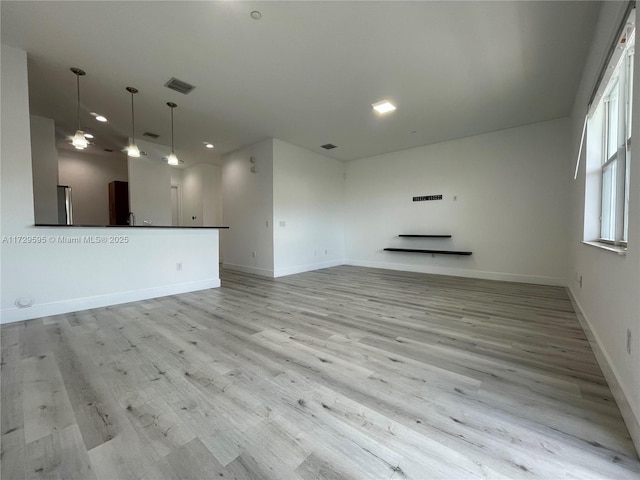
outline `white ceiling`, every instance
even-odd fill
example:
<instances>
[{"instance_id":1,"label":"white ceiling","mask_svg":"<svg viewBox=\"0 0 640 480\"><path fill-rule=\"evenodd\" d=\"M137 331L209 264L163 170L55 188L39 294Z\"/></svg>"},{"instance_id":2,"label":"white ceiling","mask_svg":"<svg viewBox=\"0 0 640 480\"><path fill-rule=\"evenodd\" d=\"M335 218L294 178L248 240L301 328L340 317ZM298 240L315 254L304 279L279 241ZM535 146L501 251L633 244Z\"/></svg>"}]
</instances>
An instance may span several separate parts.
<instances>
[{"instance_id":1,"label":"white ceiling","mask_svg":"<svg viewBox=\"0 0 640 480\"><path fill-rule=\"evenodd\" d=\"M167 100L179 104L175 112L177 154L188 163L219 160L220 155L271 136L341 160L355 159L565 116L571 108L600 7L600 2L561 1L445 2L356 1L352 2L249 2L231 1L117 2L0 2L2 42L28 51L31 112L56 119L59 131L68 135L75 130L75 77L68 68L76 65L88 73L82 80L82 123L97 131L96 151L106 147L121 149L130 130L130 98L124 87L136 86L136 136L146 130L161 134L158 143L170 144L170 114ZM399 109L385 118L374 115L370 104L383 99L394 101ZM163 86L173 76L197 86L187 97ZM89 115L92 110L106 115L111 121L103 130ZM328 152L319 146L333 142L339 147ZM217 145L213 151L203 149L203 140ZM250 18L253 9L262 12L261 21Z\"/></svg>"}]
</instances>

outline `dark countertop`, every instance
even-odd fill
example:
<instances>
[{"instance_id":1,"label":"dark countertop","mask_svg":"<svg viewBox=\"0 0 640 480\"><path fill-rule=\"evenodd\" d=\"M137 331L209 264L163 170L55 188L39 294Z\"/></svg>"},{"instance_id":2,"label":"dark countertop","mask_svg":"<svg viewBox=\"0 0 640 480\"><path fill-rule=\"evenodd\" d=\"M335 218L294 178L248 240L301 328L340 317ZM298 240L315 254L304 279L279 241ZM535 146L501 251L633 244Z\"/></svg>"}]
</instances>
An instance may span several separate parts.
<instances>
[{"instance_id":1,"label":"dark countertop","mask_svg":"<svg viewBox=\"0 0 640 480\"><path fill-rule=\"evenodd\" d=\"M77 225L75 224L71 225L49 224L35 224L34 227L73 228L123 228L127 229L131 228L154 229L229 229L229 226L171 226L149 225L136 225L132 226L126 225Z\"/></svg>"}]
</instances>

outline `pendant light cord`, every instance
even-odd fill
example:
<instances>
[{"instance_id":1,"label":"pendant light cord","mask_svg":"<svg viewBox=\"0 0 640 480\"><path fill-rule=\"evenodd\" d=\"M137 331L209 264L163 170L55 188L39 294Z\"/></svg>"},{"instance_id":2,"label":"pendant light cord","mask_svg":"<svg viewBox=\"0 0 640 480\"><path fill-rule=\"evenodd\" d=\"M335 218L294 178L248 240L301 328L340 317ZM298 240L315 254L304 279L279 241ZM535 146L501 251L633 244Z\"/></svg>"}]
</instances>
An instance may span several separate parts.
<instances>
[{"instance_id":1,"label":"pendant light cord","mask_svg":"<svg viewBox=\"0 0 640 480\"><path fill-rule=\"evenodd\" d=\"M80 80L79 82L80 75L76 74L77 82L77 116L78 126L77 130L80 130Z\"/></svg>"},{"instance_id":2,"label":"pendant light cord","mask_svg":"<svg viewBox=\"0 0 640 480\"><path fill-rule=\"evenodd\" d=\"M131 95L131 101L132 121L132 140L135 144L135 124L134 105L134 93L132 90Z\"/></svg>"},{"instance_id":3,"label":"pendant light cord","mask_svg":"<svg viewBox=\"0 0 640 480\"><path fill-rule=\"evenodd\" d=\"M167 104L171 110L171 154L169 158L170 165L176 165L181 162L179 162L175 154L174 137L174 109L178 105L172 102L167 102ZM170 163L174 161L176 163Z\"/></svg>"},{"instance_id":4,"label":"pendant light cord","mask_svg":"<svg viewBox=\"0 0 640 480\"><path fill-rule=\"evenodd\" d=\"M174 122L173 115L174 107L171 107L171 135L172 149L172 153L174 153L175 155L174 148Z\"/></svg>"}]
</instances>

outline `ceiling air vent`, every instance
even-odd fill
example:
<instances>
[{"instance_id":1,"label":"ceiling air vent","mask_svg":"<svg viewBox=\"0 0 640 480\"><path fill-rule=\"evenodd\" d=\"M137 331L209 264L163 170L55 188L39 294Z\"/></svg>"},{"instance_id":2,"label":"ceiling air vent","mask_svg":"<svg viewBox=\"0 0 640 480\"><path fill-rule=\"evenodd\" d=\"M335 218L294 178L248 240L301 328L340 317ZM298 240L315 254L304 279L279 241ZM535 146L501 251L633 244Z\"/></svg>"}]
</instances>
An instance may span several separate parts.
<instances>
[{"instance_id":1,"label":"ceiling air vent","mask_svg":"<svg viewBox=\"0 0 640 480\"><path fill-rule=\"evenodd\" d=\"M171 78L165 85L166 87L176 91L183 94L187 94L191 92L196 87L185 82L175 78Z\"/></svg>"},{"instance_id":2,"label":"ceiling air vent","mask_svg":"<svg viewBox=\"0 0 640 480\"><path fill-rule=\"evenodd\" d=\"M323 145L320 147L329 150L336 148L337 148L337 146L333 144L328 143L328 144Z\"/></svg>"},{"instance_id":3,"label":"ceiling air vent","mask_svg":"<svg viewBox=\"0 0 640 480\"><path fill-rule=\"evenodd\" d=\"M142 134L144 136L156 139L159 138L159 135L154 133L150 132L147 131Z\"/></svg>"}]
</instances>

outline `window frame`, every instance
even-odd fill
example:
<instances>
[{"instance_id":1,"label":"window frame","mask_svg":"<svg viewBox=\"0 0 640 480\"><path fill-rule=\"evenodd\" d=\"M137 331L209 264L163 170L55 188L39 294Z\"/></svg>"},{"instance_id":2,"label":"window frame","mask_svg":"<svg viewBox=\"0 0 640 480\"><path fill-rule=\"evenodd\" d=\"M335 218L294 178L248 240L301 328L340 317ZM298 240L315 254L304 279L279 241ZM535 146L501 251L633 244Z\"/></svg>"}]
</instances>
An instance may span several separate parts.
<instances>
[{"instance_id":1,"label":"window frame","mask_svg":"<svg viewBox=\"0 0 640 480\"><path fill-rule=\"evenodd\" d=\"M629 196L629 178L632 137L632 128L633 70L635 42L635 7L625 18L625 24L613 47L614 53L607 64L604 75L594 93L595 105L590 109L588 121L599 115L600 119L593 124L599 125L590 131L600 135L600 148L587 152L588 156L595 157L590 160L594 168L596 161L599 166L595 168L599 176L598 202L599 208L598 227L598 237L594 240L599 243L626 248L628 240Z\"/></svg>"}]
</instances>

